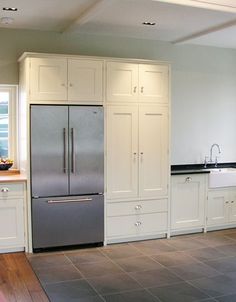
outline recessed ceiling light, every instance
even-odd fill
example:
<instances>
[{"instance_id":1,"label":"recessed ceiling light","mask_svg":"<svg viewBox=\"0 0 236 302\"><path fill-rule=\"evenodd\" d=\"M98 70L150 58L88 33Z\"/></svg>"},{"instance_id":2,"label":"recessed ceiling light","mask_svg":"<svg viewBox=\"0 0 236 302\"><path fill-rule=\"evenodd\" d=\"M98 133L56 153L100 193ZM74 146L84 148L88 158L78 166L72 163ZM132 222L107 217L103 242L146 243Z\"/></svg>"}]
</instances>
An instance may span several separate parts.
<instances>
[{"instance_id":1,"label":"recessed ceiling light","mask_svg":"<svg viewBox=\"0 0 236 302\"><path fill-rule=\"evenodd\" d=\"M16 11L19 10L15 7L3 7L3 10L6 11Z\"/></svg>"},{"instance_id":2,"label":"recessed ceiling light","mask_svg":"<svg viewBox=\"0 0 236 302\"><path fill-rule=\"evenodd\" d=\"M154 22L144 22L141 24L146 25L153 26L157 24Z\"/></svg>"},{"instance_id":3,"label":"recessed ceiling light","mask_svg":"<svg viewBox=\"0 0 236 302\"><path fill-rule=\"evenodd\" d=\"M14 21L14 19L10 17L3 17L0 19L0 23L2 24L9 25L7 24L12 24Z\"/></svg>"}]
</instances>

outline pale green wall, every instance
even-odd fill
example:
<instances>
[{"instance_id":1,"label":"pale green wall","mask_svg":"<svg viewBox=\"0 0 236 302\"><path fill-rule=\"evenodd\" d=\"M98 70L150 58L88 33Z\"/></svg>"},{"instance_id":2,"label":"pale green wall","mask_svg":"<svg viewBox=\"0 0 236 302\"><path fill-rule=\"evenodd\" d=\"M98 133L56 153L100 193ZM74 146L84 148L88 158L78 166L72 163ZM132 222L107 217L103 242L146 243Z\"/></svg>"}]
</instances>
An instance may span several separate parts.
<instances>
[{"instance_id":1,"label":"pale green wall","mask_svg":"<svg viewBox=\"0 0 236 302\"><path fill-rule=\"evenodd\" d=\"M235 133L236 123L236 50L199 46L177 45L156 41L112 37L110 36L78 35L61 34L50 32L0 29L0 84L18 84L18 73L17 58L25 51L75 54L118 57L141 58L169 61L172 66L171 92L172 96L172 163L185 163L202 162L205 155L209 153L210 145L215 142L221 144L222 150L221 161L227 162L236 161L236 137Z\"/></svg>"}]
</instances>

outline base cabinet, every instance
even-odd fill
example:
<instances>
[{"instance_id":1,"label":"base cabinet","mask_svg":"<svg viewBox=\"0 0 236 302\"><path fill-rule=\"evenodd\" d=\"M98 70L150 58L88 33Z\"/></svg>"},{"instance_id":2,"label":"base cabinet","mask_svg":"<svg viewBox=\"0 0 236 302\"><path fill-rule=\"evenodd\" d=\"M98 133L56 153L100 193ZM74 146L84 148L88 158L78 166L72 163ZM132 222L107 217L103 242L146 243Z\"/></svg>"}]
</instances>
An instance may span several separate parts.
<instances>
[{"instance_id":1,"label":"base cabinet","mask_svg":"<svg viewBox=\"0 0 236 302\"><path fill-rule=\"evenodd\" d=\"M206 180L205 175L201 174L191 174L187 175L175 175L171 177L171 230L181 230L202 227L204 227L205 205L206 196L205 193L205 184Z\"/></svg>"},{"instance_id":2,"label":"base cabinet","mask_svg":"<svg viewBox=\"0 0 236 302\"><path fill-rule=\"evenodd\" d=\"M217 225L222 226L227 224L234 223L236 222L236 189L230 189L226 188L228 189L219 189L209 190L208 192L207 215L207 226L213 226Z\"/></svg>"},{"instance_id":3,"label":"base cabinet","mask_svg":"<svg viewBox=\"0 0 236 302\"><path fill-rule=\"evenodd\" d=\"M114 241L117 239L122 238L122 241L128 240L131 237L138 239L145 236L162 234L167 232L167 199L162 199L160 200L129 201L125 202L113 202L107 203L107 241Z\"/></svg>"},{"instance_id":4,"label":"base cabinet","mask_svg":"<svg viewBox=\"0 0 236 302\"><path fill-rule=\"evenodd\" d=\"M5 183L0 185L0 252L15 251L24 249L24 183Z\"/></svg>"}]
</instances>

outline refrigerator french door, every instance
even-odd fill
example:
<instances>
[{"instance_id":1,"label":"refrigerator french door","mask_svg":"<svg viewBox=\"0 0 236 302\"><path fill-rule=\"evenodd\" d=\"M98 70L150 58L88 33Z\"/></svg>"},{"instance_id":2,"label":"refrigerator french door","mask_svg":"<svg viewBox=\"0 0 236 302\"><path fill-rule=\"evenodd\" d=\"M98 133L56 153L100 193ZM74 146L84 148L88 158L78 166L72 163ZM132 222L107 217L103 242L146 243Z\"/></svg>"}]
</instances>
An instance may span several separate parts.
<instances>
[{"instance_id":1,"label":"refrigerator french door","mask_svg":"<svg viewBox=\"0 0 236 302\"><path fill-rule=\"evenodd\" d=\"M76 106L54 105L31 105L31 181L32 203L32 221L33 249L92 243L103 242L104 238L104 200L103 196L104 188L104 120L102 106Z\"/></svg>"}]
</instances>

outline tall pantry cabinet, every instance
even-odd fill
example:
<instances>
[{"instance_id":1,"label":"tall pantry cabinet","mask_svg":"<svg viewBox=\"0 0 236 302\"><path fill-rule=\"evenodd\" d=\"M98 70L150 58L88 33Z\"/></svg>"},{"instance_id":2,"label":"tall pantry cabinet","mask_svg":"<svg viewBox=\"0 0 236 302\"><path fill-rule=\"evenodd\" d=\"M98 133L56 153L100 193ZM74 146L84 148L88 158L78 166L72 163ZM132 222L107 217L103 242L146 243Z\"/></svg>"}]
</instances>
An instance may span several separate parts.
<instances>
[{"instance_id":1,"label":"tall pantry cabinet","mask_svg":"<svg viewBox=\"0 0 236 302\"><path fill-rule=\"evenodd\" d=\"M107 179L106 236L108 243L159 237L167 233L168 229L168 195L169 173L169 122L168 118L169 106L169 85L168 81L169 71L169 65L150 62L114 61L106 62L106 93L107 115Z\"/></svg>"}]
</instances>

